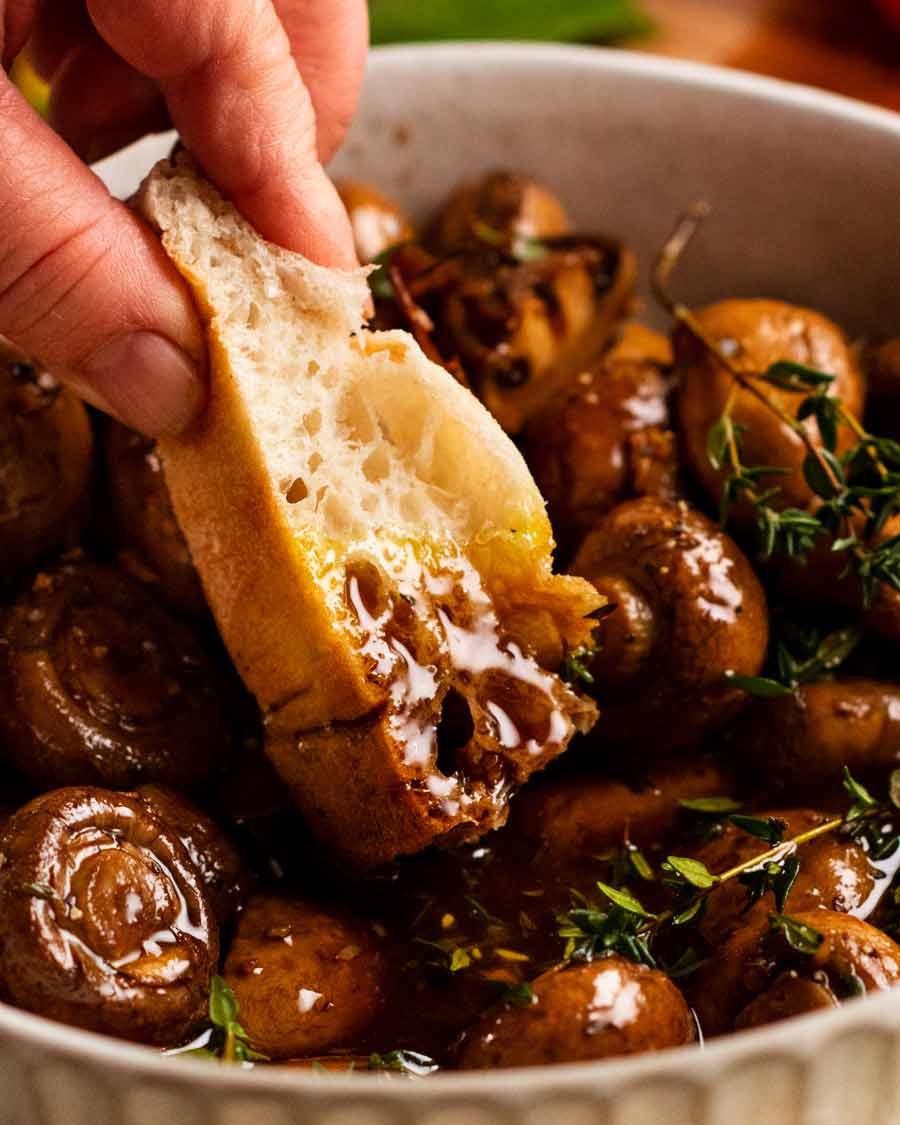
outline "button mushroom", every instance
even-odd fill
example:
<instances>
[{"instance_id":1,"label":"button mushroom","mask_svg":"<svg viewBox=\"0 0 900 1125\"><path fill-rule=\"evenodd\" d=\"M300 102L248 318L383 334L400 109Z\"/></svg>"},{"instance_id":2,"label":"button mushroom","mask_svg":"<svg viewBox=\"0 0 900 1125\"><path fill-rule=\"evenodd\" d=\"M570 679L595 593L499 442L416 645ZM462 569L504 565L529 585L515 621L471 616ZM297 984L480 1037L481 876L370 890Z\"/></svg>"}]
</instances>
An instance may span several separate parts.
<instances>
[{"instance_id":1,"label":"button mushroom","mask_svg":"<svg viewBox=\"0 0 900 1125\"><path fill-rule=\"evenodd\" d=\"M674 333L675 372L680 384L678 414L686 456L692 470L714 503L719 503L728 469L715 469L708 455L708 436L730 400L732 424L740 427L741 459L748 468L773 467L789 470L770 481L780 489L770 503L806 509L815 499L801 469L807 451L799 436L747 389L735 387L735 380L713 353L682 325ZM785 390L761 383L758 377L776 362L787 361L812 367L835 377L828 392L840 398L848 411L858 418L863 413L864 383L856 358L840 329L819 313L776 301L730 299L697 311L696 318L703 330L748 377L756 390L761 391L781 409L793 417L806 393ZM839 451L853 438L845 427L839 428ZM814 420L806 422L809 436L817 444L821 440ZM734 516L741 518L739 507Z\"/></svg>"},{"instance_id":2,"label":"button mushroom","mask_svg":"<svg viewBox=\"0 0 900 1125\"><path fill-rule=\"evenodd\" d=\"M84 405L42 368L30 361L0 338L0 585L6 585L61 548L73 545L86 519L92 478L93 442L91 426Z\"/></svg>"},{"instance_id":3,"label":"button mushroom","mask_svg":"<svg viewBox=\"0 0 900 1125\"><path fill-rule=\"evenodd\" d=\"M792 945L781 926L765 922L744 926L717 950L716 957L707 963L691 986L692 1001L705 1034L715 1035L838 1004L861 993L887 990L900 983L900 947L886 934L856 917L822 908L791 914L786 922L794 938Z\"/></svg>"},{"instance_id":4,"label":"button mushroom","mask_svg":"<svg viewBox=\"0 0 900 1125\"><path fill-rule=\"evenodd\" d=\"M167 827L178 835L201 879L214 914L220 925L232 920L240 911L255 880L239 851L215 820L189 800L172 789L152 784L139 787L134 793Z\"/></svg>"},{"instance_id":5,"label":"button mushroom","mask_svg":"<svg viewBox=\"0 0 900 1125\"><path fill-rule=\"evenodd\" d=\"M594 692L602 712L595 734L613 744L660 752L693 747L701 737L721 726L742 706L743 696L726 681L729 672L750 676L758 674L766 653L768 626L765 596L752 568L735 543L703 515L681 502L644 498L624 503L604 517L580 547L570 571L589 579L616 609L601 621L597 633L599 650L590 661Z\"/></svg>"},{"instance_id":6,"label":"button mushroom","mask_svg":"<svg viewBox=\"0 0 900 1125\"><path fill-rule=\"evenodd\" d=\"M151 1044L171 1045L187 1038L204 1020L210 980L218 958L217 930L200 877L180 839L136 797L96 789L75 788L53 791L35 799L12 817L0 840L0 993L14 1004L77 1026Z\"/></svg>"},{"instance_id":7,"label":"button mushroom","mask_svg":"<svg viewBox=\"0 0 900 1125\"><path fill-rule=\"evenodd\" d=\"M666 763L650 771L645 779L631 784L619 778L578 772L570 776L538 780L525 788L512 807L512 824L522 834L539 845L542 854L567 860L590 860L626 842L642 847L656 843L677 823L683 812L681 799L726 795L732 791L733 782L720 764L713 759L700 756Z\"/></svg>"},{"instance_id":8,"label":"button mushroom","mask_svg":"<svg viewBox=\"0 0 900 1125\"><path fill-rule=\"evenodd\" d=\"M378 1015L390 990L390 973L376 933L342 912L318 907L302 900L266 895L252 899L240 919L237 932L225 964L224 975L240 1004L241 1022L253 1046L276 1060L322 1053L335 1046L350 1047L359 1042Z\"/></svg>"},{"instance_id":9,"label":"button mushroom","mask_svg":"<svg viewBox=\"0 0 900 1125\"><path fill-rule=\"evenodd\" d=\"M900 687L893 683L860 678L834 681L826 680L799 685L791 694L777 698L752 700L734 732L733 747L735 755L748 772L771 790L798 793L805 788L838 780L845 766L854 776L884 780L889 772L900 765Z\"/></svg>"},{"instance_id":10,"label":"button mushroom","mask_svg":"<svg viewBox=\"0 0 900 1125\"><path fill-rule=\"evenodd\" d=\"M501 171L489 174L479 181L462 185L455 190L439 212L426 238L426 244L438 254L452 253L467 245L483 241L484 228L498 236L513 239L544 239L569 233L569 221L562 203L554 194L531 178L520 174Z\"/></svg>"},{"instance_id":11,"label":"button mushroom","mask_svg":"<svg viewBox=\"0 0 900 1125\"><path fill-rule=\"evenodd\" d=\"M460 1069L484 1069L594 1060L662 1049L692 1042L695 1034L693 1016L677 987L662 973L615 956L595 962L549 971L533 982L533 1002L516 1005L500 1005L488 1011L463 1037L457 1058Z\"/></svg>"},{"instance_id":12,"label":"button mushroom","mask_svg":"<svg viewBox=\"0 0 900 1125\"><path fill-rule=\"evenodd\" d=\"M0 743L24 775L41 785L95 783L124 788L147 780L191 787L201 781L230 744L216 665L194 635L155 604L144 588L116 569L76 559L39 575L5 615L0 633Z\"/></svg>"},{"instance_id":13,"label":"button mushroom","mask_svg":"<svg viewBox=\"0 0 900 1125\"><path fill-rule=\"evenodd\" d=\"M564 550L573 550L602 515L624 500L647 494L673 499L678 493L678 460L674 434L670 426L668 399L670 380L665 368L667 347L663 339L638 326L627 327L622 340L575 378L571 392L531 420L522 437L522 448L540 490L547 501L555 536ZM635 345L643 337L643 349Z\"/></svg>"},{"instance_id":14,"label":"button mushroom","mask_svg":"<svg viewBox=\"0 0 900 1125\"><path fill-rule=\"evenodd\" d=\"M829 834L809 841L786 851L785 855L795 855L800 862L799 870L783 906L790 913L820 908L843 912L873 910L873 892L882 887L881 874L871 862L863 844L841 836ZM733 879L713 889L709 894L701 928L705 937L716 947L733 932L754 920L765 919L774 904L771 894L748 908L746 887ZM754 858L769 846L729 823L714 839L700 848L696 856L710 871L719 874ZM777 809L754 813L758 819L773 818L783 824L785 840L815 828L829 820L829 814L813 809Z\"/></svg>"}]
</instances>

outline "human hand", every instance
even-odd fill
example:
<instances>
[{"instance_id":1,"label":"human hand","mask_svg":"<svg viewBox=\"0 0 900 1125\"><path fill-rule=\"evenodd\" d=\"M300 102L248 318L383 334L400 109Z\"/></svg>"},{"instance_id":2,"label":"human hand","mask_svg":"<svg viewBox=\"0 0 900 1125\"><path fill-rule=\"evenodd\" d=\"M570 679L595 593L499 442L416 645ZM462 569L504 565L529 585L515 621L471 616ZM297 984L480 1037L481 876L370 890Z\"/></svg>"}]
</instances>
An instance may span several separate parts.
<instances>
[{"instance_id":1,"label":"human hand","mask_svg":"<svg viewBox=\"0 0 900 1125\"><path fill-rule=\"evenodd\" d=\"M186 289L152 234L125 205L112 199L86 164L144 134L174 125L207 174L264 236L323 264L346 267L355 264L351 233L343 208L322 166L339 146L354 110L368 42L366 0L129 0L0 0L0 57L6 68L27 42L32 65L52 84L49 117L57 133L37 116L3 72L0 81L0 333L39 358L86 399L151 435L180 431L204 403L205 346L202 329Z\"/></svg>"}]
</instances>

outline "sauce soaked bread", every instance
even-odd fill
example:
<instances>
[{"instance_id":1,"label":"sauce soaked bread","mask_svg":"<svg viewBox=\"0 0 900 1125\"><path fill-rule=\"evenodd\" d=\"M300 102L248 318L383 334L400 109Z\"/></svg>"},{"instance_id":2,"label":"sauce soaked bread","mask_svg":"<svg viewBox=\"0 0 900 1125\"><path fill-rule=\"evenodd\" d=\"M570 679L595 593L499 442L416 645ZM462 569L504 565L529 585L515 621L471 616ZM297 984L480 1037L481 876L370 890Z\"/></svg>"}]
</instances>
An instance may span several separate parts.
<instances>
[{"instance_id":1,"label":"sauce soaked bread","mask_svg":"<svg viewBox=\"0 0 900 1125\"><path fill-rule=\"evenodd\" d=\"M208 322L212 367L210 406L192 432L160 443L172 499L224 641L266 716L268 752L315 830L347 861L362 868L417 850L438 837L476 834L502 822L511 791L564 748L576 730L590 724L591 708L506 632L506 613L513 612L520 631L533 607L561 650L586 643L592 630L585 616L602 603L589 583L551 574L551 530L539 494L520 455L482 406L443 369L427 360L408 334L368 332L360 323L367 292L364 275L325 270L261 240L183 156L154 170L144 187L142 208L161 232L164 247L194 289ZM467 701L475 734L449 773L438 768L436 734L449 691Z\"/></svg>"}]
</instances>

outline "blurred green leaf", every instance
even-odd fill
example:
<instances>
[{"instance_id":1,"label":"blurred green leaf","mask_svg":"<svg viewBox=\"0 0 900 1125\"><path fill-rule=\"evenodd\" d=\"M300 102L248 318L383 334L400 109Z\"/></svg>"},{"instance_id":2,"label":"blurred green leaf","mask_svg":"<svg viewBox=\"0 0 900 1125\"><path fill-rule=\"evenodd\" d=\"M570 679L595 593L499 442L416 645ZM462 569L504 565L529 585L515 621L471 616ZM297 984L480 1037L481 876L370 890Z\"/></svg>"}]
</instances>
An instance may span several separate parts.
<instances>
[{"instance_id":1,"label":"blurred green leaf","mask_svg":"<svg viewBox=\"0 0 900 1125\"><path fill-rule=\"evenodd\" d=\"M574 41L600 43L618 42L650 31L653 27L636 0L466 0L371 0L370 9L372 40L373 44L423 40L504 39Z\"/></svg>"},{"instance_id":2,"label":"blurred green leaf","mask_svg":"<svg viewBox=\"0 0 900 1125\"><path fill-rule=\"evenodd\" d=\"M24 51L15 60L10 72L11 78L31 105L43 116L47 116L50 89L47 83L40 78L30 63Z\"/></svg>"}]
</instances>

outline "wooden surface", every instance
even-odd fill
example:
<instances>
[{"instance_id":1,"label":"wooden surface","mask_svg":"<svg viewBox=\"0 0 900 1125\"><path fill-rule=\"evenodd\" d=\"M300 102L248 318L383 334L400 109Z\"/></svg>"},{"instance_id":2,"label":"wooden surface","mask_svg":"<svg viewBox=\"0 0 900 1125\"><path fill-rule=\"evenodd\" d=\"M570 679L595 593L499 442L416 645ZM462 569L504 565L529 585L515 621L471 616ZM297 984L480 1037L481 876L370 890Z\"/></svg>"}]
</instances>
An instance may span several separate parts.
<instances>
[{"instance_id":1,"label":"wooden surface","mask_svg":"<svg viewBox=\"0 0 900 1125\"><path fill-rule=\"evenodd\" d=\"M641 0L658 25L653 39L635 45L639 49L726 65L817 86L900 111L900 32L892 31L871 0Z\"/></svg>"}]
</instances>

